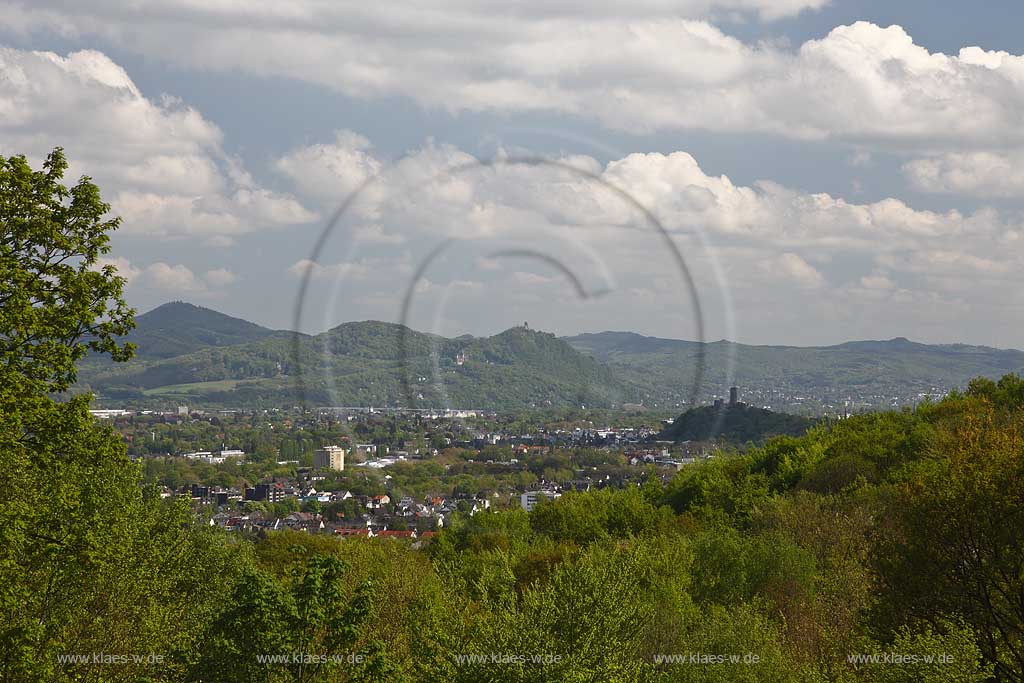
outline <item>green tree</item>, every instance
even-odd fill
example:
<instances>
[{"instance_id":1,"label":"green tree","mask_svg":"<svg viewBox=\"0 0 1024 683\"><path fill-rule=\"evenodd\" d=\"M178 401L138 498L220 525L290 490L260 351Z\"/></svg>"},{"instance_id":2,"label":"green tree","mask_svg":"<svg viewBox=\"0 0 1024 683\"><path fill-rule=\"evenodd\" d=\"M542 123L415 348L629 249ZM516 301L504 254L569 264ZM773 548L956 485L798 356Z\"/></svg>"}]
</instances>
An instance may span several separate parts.
<instances>
[{"instance_id":1,"label":"green tree","mask_svg":"<svg viewBox=\"0 0 1024 683\"><path fill-rule=\"evenodd\" d=\"M948 614L961 615L978 635L980 648L987 662L995 664L995 674L1000 681L1024 681L1024 500L1021 493L1024 489L1024 412L1004 414L991 402L961 400L946 406L960 409L934 436L928 448L929 456L901 472L886 513L893 522L891 532L882 537L875 556L884 583L880 612L893 627L917 620L933 623Z\"/></svg>"},{"instance_id":2,"label":"green tree","mask_svg":"<svg viewBox=\"0 0 1024 683\"><path fill-rule=\"evenodd\" d=\"M1001 377L996 383L990 379L981 377L973 379L969 384L965 394L970 397L983 398L1005 410L1017 409L1024 406L1024 379L1013 373Z\"/></svg>"},{"instance_id":3,"label":"green tree","mask_svg":"<svg viewBox=\"0 0 1024 683\"><path fill-rule=\"evenodd\" d=\"M751 472L751 461L745 457L724 455L702 464L685 468L670 481L665 493L665 501L678 513L686 512L709 519L731 519L742 523L748 521L759 503L767 498L769 491L768 478L761 472Z\"/></svg>"},{"instance_id":4,"label":"green tree","mask_svg":"<svg viewBox=\"0 0 1024 683\"><path fill-rule=\"evenodd\" d=\"M90 350L125 359L132 350L114 339L132 326L131 313L121 298L123 282L110 267L96 268L118 219L104 220L107 209L96 187L85 177L70 191L59 183L67 163L58 149L34 172L23 157L0 158L0 681L83 680L98 673L58 662L57 655L94 652L159 654L167 659L161 675L172 678L209 615L208 606L219 602L235 568L221 539L193 527L186 507L164 503L155 491L141 488L140 468L127 458L121 439L107 426L100 426L88 412L88 397L80 396L60 404L46 394L67 389L75 378L75 362ZM138 673L111 666L102 672L104 681L138 680Z\"/></svg>"},{"instance_id":5,"label":"green tree","mask_svg":"<svg viewBox=\"0 0 1024 683\"><path fill-rule=\"evenodd\" d=\"M133 312L122 299L124 281L110 264L99 267L99 257L109 252L109 233L118 227L121 219L106 217L110 207L101 200L99 190L86 176L70 189L60 183L68 164L60 147L50 154L39 171L32 170L24 156L0 157L0 364L8 387L15 376L30 384L34 390L63 391L76 379L75 363L90 351L108 354L118 361L131 357L132 345L119 345L115 339L134 327Z\"/></svg>"},{"instance_id":6,"label":"green tree","mask_svg":"<svg viewBox=\"0 0 1024 683\"><path fill-rule=\"evenodd\" d=\"M970 627L961 622L943 619L938 621L938 629L926 624L918 631L906 626L900 628L891 645L875 644L867 654L890 652L909 658L910 662L895 664L863 664L861 669L868 683L983 683L992 679L993 665L983 663L975 634Z\"/></svg>"},{"instance_id":7,"label":"green tree","mask_svg":"<svg viewBox=\"0 0 1024 683\"><path fill-rule=\"evenodd\" d=\"M798 662L787 648L782 628L753 605L742 604L729 608L712 604L686 627L680 639L680 652L724 656L723 661L700 664L689 663L665 665L665 682L695 683L760 683L766 681L781 683L815 683L823 680L814 668Z\"/></svg>"},{"instance_id":8,"label":"green tree","mask_svg":"<svg viewBox=\"0 0 1024 683\"><path fill-rule=\"evenodd\" d=\"M213 621L205 638L202 653L191 674L191 679L198 681L216 680L226 683L255 681L302 683L317 680L372 680L389 668L379 653L379 644L362 640L363 627L370 613L370 583L360 586L350 600L343 585L347 566L337 557L316 554L294 569L286 584L265 572L253 570L241 577L224 609ZM274 662L260 661L264 656L283 656L300 658ZM332 655L353 658L335 662Z\"/></svg>"},{"instance_id":9,"label":"green tree","mask_svg":"<svg viewBox=\"0 0 1024 683\"><path fill-rule=\"evenodd\" d=\"M496 553L486 575L477 580L488 587L476 608L466 611L461 622L440 625L441 631L423 634L434 645L431 661L425 662L422 680L517 682L536 681L649 681L653 665L639 656L642 635L655 610L651 600L638 593L634 575L643 569L635 552L599 550L560 564L545 581L532 584L517 595L507 554ZM479 661L458 661L455 656L467 654L484 657ZM506 660L494 664L492 655ZM540 661L528 659L536 654ZM523 662L514 659L525 655Z\"/></svg>"}]
</instances>

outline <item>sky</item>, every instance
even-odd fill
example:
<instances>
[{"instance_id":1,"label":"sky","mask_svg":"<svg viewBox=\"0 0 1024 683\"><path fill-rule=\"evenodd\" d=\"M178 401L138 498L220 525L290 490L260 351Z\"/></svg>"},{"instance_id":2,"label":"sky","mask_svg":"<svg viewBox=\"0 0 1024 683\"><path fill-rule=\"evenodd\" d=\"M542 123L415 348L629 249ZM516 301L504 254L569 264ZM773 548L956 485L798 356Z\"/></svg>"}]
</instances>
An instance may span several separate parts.
<instances>
[{"instance_id":1,"label":"sky","mask_svg":"<svg viewBox=\"0 0 1024 683\"><path fill-rule=\"evenodd\" d=\"M809 345L892 338L1024 348L1024 45L1019 33L1024 5L1006 0L973 3L855 0L651 0L620 2L452 0L379 3L320 0L244 3L233 0L37 0L0 2L0 155L24 154L37 165L58 145L70 160L69 182L88 174L123 221L106 258L127 281L126 296L140 312L170 300L186 300L271 327L318 332L348 320L383 319L450 336L492 334L523 323L562 335L615 329L673 338Z\"/></svg>"}]
</instances>

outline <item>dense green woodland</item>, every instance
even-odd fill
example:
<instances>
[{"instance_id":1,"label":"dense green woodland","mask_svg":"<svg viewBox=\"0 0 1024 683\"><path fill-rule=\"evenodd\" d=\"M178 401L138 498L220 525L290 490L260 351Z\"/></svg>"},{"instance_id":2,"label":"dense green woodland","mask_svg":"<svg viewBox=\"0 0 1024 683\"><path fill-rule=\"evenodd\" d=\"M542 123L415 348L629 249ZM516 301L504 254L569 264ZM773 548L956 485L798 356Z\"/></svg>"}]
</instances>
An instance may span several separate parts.
<instances>
[{"instance_id":1,"label":"dense green woodland","mask_svg":"<svg viewBox=\"0 0 1024 683\"><path fill-rule=\"evenodd\" d=\"M801 416L777 412L740 403L733 405L695 407L678 416L661 434L660 438L678 441L695 441L715 438L733 443L762 442L765 436L801 435L814 424L814 420Z\"/></svg>"},{"instance_id":2,"label":"dense green woodland","mask_svg":"<svg viewBox=\"0 0 1024 683\"><path fill-rule=\"evenodd\" d=\"M116 342L133 324L114 271L94 267L116 225L88 179L67 190L59 182L66 165L59 150L37 171L19 156L0 160L0 616L0 681L657 681L1017 682L1024 678L1024 381L1015 376L973 382L966 391L909 412L868 414L813 429L802 437L780 437L747 453L684 469L664 488L652 477L644 487L566 495L529 513L518 511L459 518L422 550L402 541L281 533L246 540L198 525L183 502L164 502L145 485L116 433L89 417L87 396L58 404L48 396L72 386L76 363L89 349L123 358L132 351ZM942 664L852 664L850 654L942 655ZM351 655L349 663L262 664L257 656L294 653ZM158 656L160 664L61 663L60 657L97 654ZM757 655L757 664L662 663L661 655ZM466 654L495 655L504 662L459 663ZM547 665L519 661L522 655L552 655Z\"/></svg>"}]
</instances>

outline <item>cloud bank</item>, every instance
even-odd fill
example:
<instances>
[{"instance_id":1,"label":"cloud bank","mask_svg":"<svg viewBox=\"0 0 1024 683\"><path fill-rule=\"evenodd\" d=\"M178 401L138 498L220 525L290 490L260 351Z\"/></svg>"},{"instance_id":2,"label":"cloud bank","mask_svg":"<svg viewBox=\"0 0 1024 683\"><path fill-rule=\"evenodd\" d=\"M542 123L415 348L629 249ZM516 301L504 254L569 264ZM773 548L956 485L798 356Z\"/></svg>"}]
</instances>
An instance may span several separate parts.
<instances>
[{"instance_id":1,"label":"cloud bank","mask_svg":"<svg viewBox=\"0 0 1024 683\"><path fill-rule=\"evenodd\" d=\"M65 145L70 164L68 183L82 174L89 174L104 189L104 197L125 221L120 234L194 238L213 244L228 244L235 238L254 231L313 220L317 217L293 198L261 187L239 163L222 150L222 132L194 109L167 95L155 101L142 95L125 70L99 51L85 50L64 55L0 48L0 154L27 154L36 165L57 144Z\"/></svg>"},{"instance_id":2,"label":"cloud bank","mask_svg":"<svg viewBox=\"0 0 1024 683\"><path fill-rule=\"evenodd\" d=\"M685 152L634 154L602 164L589 156L557 157L550 164L495 163L473 167L475 156L451 146L428 143L390 166L352 131L338 131L333 140L292 150L277 166L294 181L296 194L335 207L369 167L383 169L339 227L349 246L329 251L315 263L303 259L288 268L293 277L308 272L322 286L333 281L357 307L349 319L373 310L357 308L360 300L395 310L410 276L438 244L450 239L461 246L424 275L430 284L416 289L426 309L424 327L443 316L454 329L469 329L497 303L501 316L548 315L550 328L569 328L596 319L634 320L639 329L655 315L667 321L684 291L661 241L635 208L588 173L627 193L657 216L679 246L707 303L713 329L726 334L731 314L740 329L775 330L775 341L815 335L806 322L817 317L821 337L863 336L876 322L927 327L936 333L961 329L965 317L986 315L984 306L967 304L1013 288L1024 262L1017 245L1024 229L1017 216L991 209L935 211L917 209L895 198L860 204L827 194L809 194L766 181L747 186L704 172L695 158ZM499 254L532 250L548 256L585 279L584 290L597 291L610 281L614 291L606 297L579 302L564 274L539 258L503 259ZM394 235L396 243L359 240L368 223L380 234ZM580 303L588 312L575 318L564 310ZM685 313L671 321L685 337ZM565 164L587 173L567 172Z\"/></svg>"},{"instance_id":3,"label":"cloud bank","mask_svg":"<svg viewBox=\"0 0 1024 683\"><path fill-rule=\"evenodd\" d=\"M427 107L454 111L547 112L591 119L620 130L696 129L729 132L756 132L805 139L836 139L856 144L887 147L895 144L934 149L1024 142L1024 57L965 45L956 55L928 51L899 26L881 27L866 21L839 27L794 49L771 43L748 44L722 31L714 18L747 11L768 20L819 8L823 1L718 0L670 3L655 1L628 4L529 3L512 6L454 1L433 4L300 1L285 5L187 1L121 3L87 0L70 5L54 0L38 0L30 4L4 3L0 12L10 30L51 32L106 41L128 50L188 67L284 77L325 86L359 99L405 96Z\"/></svg>"}]
</instances>

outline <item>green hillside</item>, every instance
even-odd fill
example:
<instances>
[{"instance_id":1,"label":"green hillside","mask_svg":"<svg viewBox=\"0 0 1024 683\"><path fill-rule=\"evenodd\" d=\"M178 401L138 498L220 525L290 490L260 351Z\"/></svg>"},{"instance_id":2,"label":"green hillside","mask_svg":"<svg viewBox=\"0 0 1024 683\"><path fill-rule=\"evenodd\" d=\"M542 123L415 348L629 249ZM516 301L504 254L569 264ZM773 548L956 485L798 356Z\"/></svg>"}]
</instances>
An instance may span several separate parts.
<instances>
[{"instance_id":1,"label":"green hillside","mask_svg":"<svg viewBox=\"0 0 1024 683\"><path fill-rule=\"evenodd\" d=\"M183 302L169 302L141 315L136 318L136 329L128 336L128 340L137 346L137 356L141 358L168 358L193 352L208 347L229 346L262 339L272 334L271 330L239 318L232 317L216 311Z\"/></svg>"},{"instance_id":2,"label":"green hillside","mask_svg":"<svg viewBox=\"0 0 1024 683\"><path fill-rule=\"evenodd\" d=\"M739 443L753 442L761 443L773 436L801 436L816 422L806 417L776 412L743 404L725 405L720 407L703 406L686 411L661 433L659 438L676 441L695 441L713 438Z\"/></svg>"},{"instance_id":3,"label":"green hillside","mask_svg":"<svg viewBox=\"0 0 1024 683\"><path fill-rule=\"evenodd\" d=\"M92 390L105 404L164 405L173 402L226 406L348 405L503 408L566 406L618 407L628 403L660 408L683 406L691 399L695 372L702 350L706 369L697 404L722 396L730 384L740 385L746 402L784 412L811 414L841 410L847 403L856 410L885 407L898 395L904 406L925 394L934 394L965 385L972 377L1024 372L1024 352L963 345L925 345L900 338L886 341L860 341L825 347L752 346L723 341L704 344L643 336L627 332L607 332L563 338L519 327L488 337L461 336L453 339L417 332L393 323L366 321L346 323L315 336L272 330L198 306L175 301L143 314L129 339L138 345L137 358L126 365L88 359L81 364L78 390Z\"/></svg>"},{"instance_id":4,"label":"green hillside","mask_svg":"<svg viewBox=\"0 0 1024 683\"><path fill-rule=\"evenodd\" d=\"M608 368L548 333L516 328L488 338L463 337L451 339L420 333L395 324L366 321L346 323L315 337L285 332L269 332L259 340L227 346L209 346L171 358L154 357L143 350L139 358L125 364L85 364L80 373L79 388L94 391L102 401L148 404L191 401L224 406L289 406L301 401L314 405L510 408L587 405L613 408L622 402L626 388Z\"/></svg>"}]
</instances>

